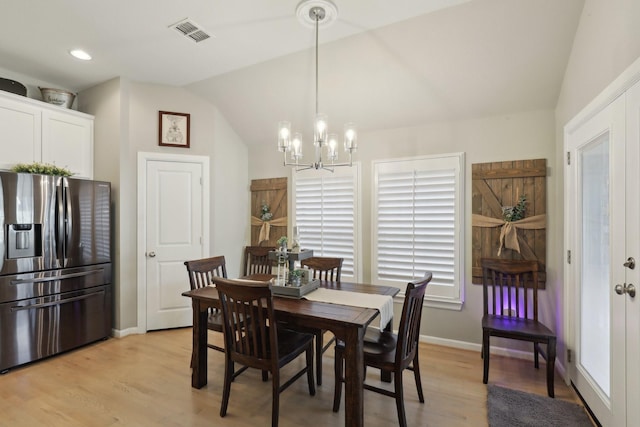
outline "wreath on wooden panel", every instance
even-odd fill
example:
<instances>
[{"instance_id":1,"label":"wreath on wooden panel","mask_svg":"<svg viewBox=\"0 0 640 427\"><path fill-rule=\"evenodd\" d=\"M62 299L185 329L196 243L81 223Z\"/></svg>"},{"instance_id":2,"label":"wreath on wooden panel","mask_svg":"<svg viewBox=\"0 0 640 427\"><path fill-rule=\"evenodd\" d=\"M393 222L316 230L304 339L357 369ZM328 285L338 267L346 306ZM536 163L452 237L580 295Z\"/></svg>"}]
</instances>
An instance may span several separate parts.
<instances>
[{"instance_id":1,"label":"wreath on wooden panel","mask_svg":"<svg viewBox=\"0 0 640 427\"><path fill-rule=\"evenodd\" d=\"M520 220L525 217L526 203L526 196L522 195L516 205L517 206L506 206L502 207L502 211L503 219L508 222L512 222Z\"/></svg>"},{"instance_id":2,"label":"wreath on wooden panel","mask_svg":"<svg viewBox=\"0 0 640 427\"><path fill-rule=\"evenodd\" d=\"M273 215L270 211L270 209L269 205L265 202L263 202L261 209L261 214L260 219L263 221L269 221L272 219Z\"/></svg>"},{"instance_id":3,"label":"wreath on wooden panel","mask_svg":"<svg viewBox=\"0 0 640 427\"><path fill-rule=\"evenodd\" d=\"M287 217L273 219L273 214L271 213L269 204L263 201L261 208L260 214L260 218L253 216L251 218L251 225L260 226L259 239L258 238L259 243L264 241L268 241L270 237L270 226L287 226Z\"/></svg>"},{"instance_id":4,"label":"wreath on wooden panel","mask_svg":"<svg viewBox=\"0 0 640 427\"><path fill-rule=\"evenodd\" d=\"M497 255L500 256L503 248L512 249L520 254L520 249L519 238L517 234L517 229L545 229L546 215L542 214L527 218L525 218L526 208L526 195L520 197L516 206L506 206L502 207L502 219L493 218L473 213L472 220L472 226L489 227L501 227L500 242Z\"/></svg>"}]
</instances>

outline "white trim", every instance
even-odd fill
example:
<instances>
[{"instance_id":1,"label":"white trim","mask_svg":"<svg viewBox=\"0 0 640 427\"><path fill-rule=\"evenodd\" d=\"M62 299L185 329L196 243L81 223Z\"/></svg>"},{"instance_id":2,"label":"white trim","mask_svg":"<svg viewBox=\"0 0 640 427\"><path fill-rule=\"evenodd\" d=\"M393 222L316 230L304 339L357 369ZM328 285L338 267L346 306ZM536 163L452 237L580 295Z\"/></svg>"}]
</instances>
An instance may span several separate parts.
<instances>
[{"instance_id":1,"label":"white trim","mask_svg":"<svg viewBox=\"0 0 640 427\"><path fill-rule=\"evenodd\" d=\"M419 340L424 343L463 350L477 352L480 359L480 356L482 345L480 344L443 338L424 335L420 335ZM490 354L494 355L533 361L533 351L528 351L516 350L502 347L490 346ZM558 358L556 358L555 368L568 385L566 371L564 366ZM481 370L478 373L479 382L480 380Z\"/></svg>"},{"instance_id":2,"label":"white trim","mask_svg":"<svg viewBox=\"0 0 640 427\"><path fill-rule=\"evenodd\" d=\"M146 332L142 331L137 327L132 327L134 328L129 328L121 330L117 329L112 329L112 331L111 336L115 338L123 338L130 335L143 334Z\"/></svg>"},{"instance_id":3,"label":"white trim","mask_svg":"<svg viewBox=\"0 0 640 427\"><path fill-rule=\"evenodd\" d=\"M148 161L157 161L187 163L196 163L202 165L202 235L203 239L202 246L204 254L209 254L210 236L210 160L208 156L188 155L145 152L138 152L137 174L138 172L137 188L137 260L137 328L127 329L125 334L136 333L146 333L147 327L146 294L147 290L146 281L146 257L145 253L146 237L146 229L145 225L146 215L146 205L145 201L146 191L146 170ZM138 332L128 332L133 329Z\"/></svg>"}]
</instances>

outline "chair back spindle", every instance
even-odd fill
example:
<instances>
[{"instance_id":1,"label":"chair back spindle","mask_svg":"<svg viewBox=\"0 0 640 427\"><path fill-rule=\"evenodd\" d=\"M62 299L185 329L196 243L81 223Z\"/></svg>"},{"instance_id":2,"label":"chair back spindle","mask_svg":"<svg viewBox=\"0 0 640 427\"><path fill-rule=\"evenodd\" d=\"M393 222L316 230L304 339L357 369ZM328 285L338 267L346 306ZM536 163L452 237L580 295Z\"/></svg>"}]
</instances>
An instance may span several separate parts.
<instances>
[{"instance_id":1,"label":"chair back spindle","mask_svg":"<svg viewBox=\"0 0 640 427\"><path fill-rule=\"evenodd\" d=\"M522 260L490 259L483 259L483 309L485 315L489 314L510 317L517 317L538 320L538 268L538 261Z\"/></svg>"},{"instance_id":2,"label":"chair back spindle","mask_svg":"<svg viewBox=\"0 0 640 427\"><path fill-rule=\"evenodd\" d=\"M317 278L321 280L332 282L340 282L342 265L344 260L343 258L333 257L311 257L301 261L301 266L310 268L312 274L312 278Z\"/></svg>"},{"instance_id":3,"label":"chair back spindle","mask_svg":"<svg viewBox=\"0 0 640 427\"><path fill-rule=\"evenodd\" d=\"M272 274L272 269L276 261L269 258L269 252L275 251L276 247L258 246L246 246L244 254L243 271L243 275L246 276L253 274Z\"/></svg>"}]
</instances>

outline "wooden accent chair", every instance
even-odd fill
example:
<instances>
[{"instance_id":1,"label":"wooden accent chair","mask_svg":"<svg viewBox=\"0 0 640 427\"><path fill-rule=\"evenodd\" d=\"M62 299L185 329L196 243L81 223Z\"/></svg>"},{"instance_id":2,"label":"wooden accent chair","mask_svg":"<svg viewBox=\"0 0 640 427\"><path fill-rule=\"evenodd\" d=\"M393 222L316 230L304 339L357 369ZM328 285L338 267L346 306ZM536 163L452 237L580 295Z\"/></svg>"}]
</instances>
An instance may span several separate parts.
<instances>
[{"instance_id":1,"label":"wooden accent chair","mask_svg":"<svg viewBox=\"0 0 640 427\"><path fill-rule=\"evenodd\" d=\"M243 276L254 274L272 274L272 268L275 264L275 260L271 260L268 255L270 251L274 251L276 247L260 246L246 246L244 253L243 272Z\"/></svg>"},{"instance_id":2,"label":"wooden accent chair","mask_svg":"<svg viewBox=\"0 0 640 427\"><path fill-rule=\"evenodd\" d=\"M483 332L482 355L484 360L483 383L488 383L490 348L490 336L499 337L532 342L534 351L534 368L539 369L539 354L547 361L547 390L549 397L554 397L554 369L556 354L556 336L552 331L538 320L538 274L539 266L537 261L484 258L480 260L483 271L483 309L482 328ZM546 354L539 345L546 344Z\"/></svg>"},{"instance_id":3,"label":"wooden accent chair","mask_svg":"<svg viewBox=\"0 0 640 427\"><path fill-rule=\"evenodd\" d=\"M226 264L224 256L217 256L208 258L188 261L184 262L188 273L191 290L197 289L206 286L213 286L213 277L227 277ZM207 329L221 333L223 332L222 319L222 314L219 309L211 308L207 321ZM224 352L224 348L208 343L207 346L220 352Z\"/></svg>"},{"instance_id":4,"label":"wooden accent chair","mask_svg":"<svg viewBox=\"0 0 640 427\"><path fill-rule=\"evenodd\" d=\"M322 280L334 282L340 282L342 265L344 260L343 258L329 257L311 257L301 261L301 266L309 268L312 273L312 278L318 278ZM315 337L316 369L316 380L318 385L322 385L322 355L331 345L335 340L334 336L325 344L323 339L325 330L314 328L306 328L305 332L313 333Z\"/></svg>"},{"instance_id":5,"label":"wooden accent chair","mask_svg":"<svg viewBox=\"0 0 640 427\"><path fill-rule=\"evenodd\" d=\"M223 315L223 326L226 345L224 386L220 414L221 418L226 415L234 372L234 362L263 371L263 381L267 379L267 372L272 373L272 427L278 426L279 394L295 381L306 373L310 395L315 395L315 387L313 375L313 335L275 327L276 323L273 307L272 291L270 282L251 282L214 278L219 293ZM302 353L306 353L306 365L281 386L280 384L280 368L297 358ZM246 319L242 322L237 322L241 318Z\"/></svg>"},{"instance_id":6,"label":"wooden accent chair","mask_svg":"<svg viewBox=\"0 0 640 427\"><path fill-rule=\"evenodd\" d=\"M421 319L424 296L426 288L432 277L432 272L427 272L423 278L418 281L408 283L406 290L404 303L397 335L389 331L381 331L375 328L367 328L364 341L364 358L365 368L369 366L393 373L394 392L365 383L363 388L395 398L400 427L407 427L407 422L404 407L403 382L402 372L406 369L413 370L416 384L419 401L424 404L424 399L420 376L418 346ZM335 348L335 386L333 411L338 412L340 405L343 378L343 370L345 343L338 339Z\"/></svg>"}]
</instances>

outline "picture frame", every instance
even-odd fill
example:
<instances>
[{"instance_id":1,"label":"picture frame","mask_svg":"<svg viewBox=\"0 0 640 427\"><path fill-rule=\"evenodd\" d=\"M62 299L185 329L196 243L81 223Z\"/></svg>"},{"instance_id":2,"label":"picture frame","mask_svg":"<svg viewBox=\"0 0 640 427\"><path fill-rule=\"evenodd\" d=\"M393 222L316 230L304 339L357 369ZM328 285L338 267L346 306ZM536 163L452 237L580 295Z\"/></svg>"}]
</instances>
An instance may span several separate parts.
<instances>
[{"instance_id":1,"label":"picture frame","mask_svg":"<svg viewBox=\"0 0 640 427\"><path fill-rule=\"evenodd\" d=\"M190 114L164 111L159 111L159 146L165 146L186 148L190 148Z\"/></svg>"}]
</instances>

